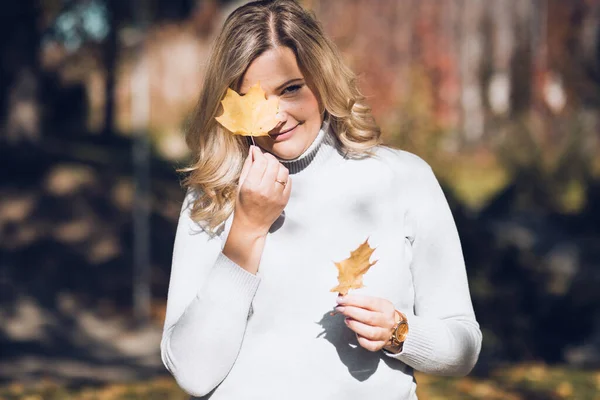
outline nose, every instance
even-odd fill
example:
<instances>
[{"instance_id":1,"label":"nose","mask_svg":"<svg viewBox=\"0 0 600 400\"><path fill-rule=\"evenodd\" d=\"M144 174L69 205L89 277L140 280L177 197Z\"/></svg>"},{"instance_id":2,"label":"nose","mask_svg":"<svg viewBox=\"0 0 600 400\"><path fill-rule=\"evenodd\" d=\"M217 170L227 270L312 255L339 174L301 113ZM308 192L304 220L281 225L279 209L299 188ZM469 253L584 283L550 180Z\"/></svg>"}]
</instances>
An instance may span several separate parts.
<instances>
[{"instance_id":1,"label":"nose","mask_svg":"<svg viewBox=\"0 0 600 400\"><path fill-rule=\"evenodd\" d=\"M287 119L287 113L283 110L279 109L275 117L278 121L283 122L285 122Z\"/></svg>"},{"instance_id":2,"label":"nose","mask_svg":"<svg viewBox=\"0 0 600 400\"><path fill-rule=\"evenodd\" d=\"M275 116L275 118L278 122L278 123L275 129L281 129L286 123L289 117L289 116L287 112L285 104L280 99L279 103L278 110Z\"/></svg>"}]
</instances>

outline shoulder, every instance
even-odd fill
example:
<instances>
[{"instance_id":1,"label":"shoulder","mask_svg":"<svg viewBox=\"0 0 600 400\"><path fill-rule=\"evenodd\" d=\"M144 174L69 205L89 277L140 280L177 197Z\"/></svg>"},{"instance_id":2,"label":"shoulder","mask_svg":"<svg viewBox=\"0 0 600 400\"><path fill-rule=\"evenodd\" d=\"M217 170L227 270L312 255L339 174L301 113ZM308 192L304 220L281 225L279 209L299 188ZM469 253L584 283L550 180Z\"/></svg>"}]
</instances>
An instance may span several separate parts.
<instances>
[{"instance_id":1,"label":"shoulder","mask_svg":"<svg viewBox=\"0 0 600 400\"><path fill-rule=\"evenodd\" d=\"M185 192L182 203L181 210L180 214L190 216L192 212L194 205L196 201L200 196L201 192L196 188L189 186L184 188Z\"/></svg>"},{"instance_id":2,"label":"shoulder","mask_svg":"<svg viewBox=\"0 0 600 400\"><path fill-rule=\"evenodd\" d=\"M442 193L442 189L439 181L429 163L419 156L407 151L382 145L375 149L375 158L379 159L382 164L386 165L385 169L389 170L392 178L393 185L410 208L427 209L432 203L437 201Z\"/></svg>"},{"instance_id":3,"label":"shoulder","mask_svg":"<svg viewBox=\"0 0 600 400\"><path fill-rule=\"evenodd\" d=\"M374 148L375 157L394 171L397 176L405 179L418 178L422 178L426 176L432 176L433 172L430 165L423 159L417 155L407 151L386 146L381 145Z\"/></svg>"},{"instance_id":4,"label":"shoulder","mask_svg":"<svg viewBox=\"0 0 600 400\"><path fill-rule=\"evenodd\" d=\"M186 229L190 235L195 234L203 233L207 234L210 238L214 238L222 233L224 226L224 222L213 231L207 228L205 221L199 221L194 218L196 207L201 206L197 204L197 202L203 193L202 190L196 187L189 186L185 188L185 194L182 203L179 218L179 223L180 229Z\"/></svg>"}]
</instances>

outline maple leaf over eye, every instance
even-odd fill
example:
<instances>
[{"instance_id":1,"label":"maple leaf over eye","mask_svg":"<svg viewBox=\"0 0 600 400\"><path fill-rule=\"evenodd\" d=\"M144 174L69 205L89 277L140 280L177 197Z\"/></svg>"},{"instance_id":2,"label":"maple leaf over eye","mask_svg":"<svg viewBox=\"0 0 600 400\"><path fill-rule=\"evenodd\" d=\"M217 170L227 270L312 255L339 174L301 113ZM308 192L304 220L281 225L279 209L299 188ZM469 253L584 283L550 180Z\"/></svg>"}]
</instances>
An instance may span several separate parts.
<instances>
[{"instance_id":1,"label":"maple leaf over eye","mask_svg":"<svg viewBox=\"0 0 600 400\"><path fill-rule=\"evenodd\" d=\"M375 249L370 247L368 239L352 252L349 258L335 264L339 271L338 278L339 285L329 290L332 292L337 292L341 295L346 295L350 289L355 289L363 287L362 277L368 271L370 267L377 263L377 260L371 263L369 260Z\"/></svg>"},{"instance_id":2,"label":"maple leaf over eye","mask_svg":"<svg viewBox=\"0 0 600 400\"><path fill-rule=\"evenodd\" d=\"M277 97L266 99L265 93L260 86L260 82L255 83L244 96L240 96L237 92L228 88L225 96L221 102L223 109L223 114L215 118L221 125L234 134L246 136L268 136L268 132L275 128L279 122L276 118L279 100Z\"/></svg>"}]
</instances>

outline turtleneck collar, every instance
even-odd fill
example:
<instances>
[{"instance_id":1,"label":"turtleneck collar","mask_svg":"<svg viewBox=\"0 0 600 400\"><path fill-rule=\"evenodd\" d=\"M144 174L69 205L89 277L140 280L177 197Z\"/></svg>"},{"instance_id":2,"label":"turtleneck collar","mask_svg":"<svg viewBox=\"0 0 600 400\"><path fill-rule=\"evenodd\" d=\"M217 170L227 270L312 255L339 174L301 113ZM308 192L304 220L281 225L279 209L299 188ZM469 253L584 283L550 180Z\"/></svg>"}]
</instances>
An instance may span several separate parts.
<instances>
[{"instance_id":1,"label":"turtleneck collar","mask_svg":"<svg viewBox=\"0 0 600 400\"><path fill-rule=\"evenodd\" d=\"M326 161L337 149L337 139L330 127L329 119L323 120L323 122L318 134L313 142L302 154L295 158L290 160L284 160L277 157L280 162L288 169L290 174L296 174L308 168L306 167L319 165Z\"/></svg>"}]
</instances>

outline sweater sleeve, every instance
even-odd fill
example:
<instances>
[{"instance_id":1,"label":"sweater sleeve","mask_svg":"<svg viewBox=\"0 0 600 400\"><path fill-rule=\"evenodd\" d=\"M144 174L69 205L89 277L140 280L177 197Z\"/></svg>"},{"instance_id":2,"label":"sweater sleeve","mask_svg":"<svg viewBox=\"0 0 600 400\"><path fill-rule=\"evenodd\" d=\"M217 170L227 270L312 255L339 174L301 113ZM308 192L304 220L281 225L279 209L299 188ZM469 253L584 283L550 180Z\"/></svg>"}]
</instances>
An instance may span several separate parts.
<instances>
[{"instance_id":1,"label":"sweater sleeve","mask_svg":"<svg viewBox=\"0 0 600 400\"><path fill-rule=\"evenodd\" d=\"M258 287L260 278L248 272L226 257L222 252L222 239L216 236L211 237L196 223L191 220L190 213L192 198L190 191L184 201L178 223L175 239L165 321L161 344L161 356L163 363L183 389L191 395L200 396L206 395L222 382L232 367L237 357L244 335L252 301Z\"/></svg>"},{"instance_id":2,"label":"sweater sleeve","mask_svg":"<svg viewBox=\"0 0 600 400\"><path fill-rule=\"evenodd\" d=\"M463 376L469 373L477 361L481 347L482 335L474 314L470 296L464 260L460 240L452 214L443 192L431 168L419 158L412 178L414 189L407 214L407 221L409 228L407 251L412 252L411 271L413 277L414 295L414 310L401 310L408 316L409 332L401 352L396 355L386 352L388 356L398 359L415 369L427 373L452 376Z\"/></svg>"}]
</instances>

